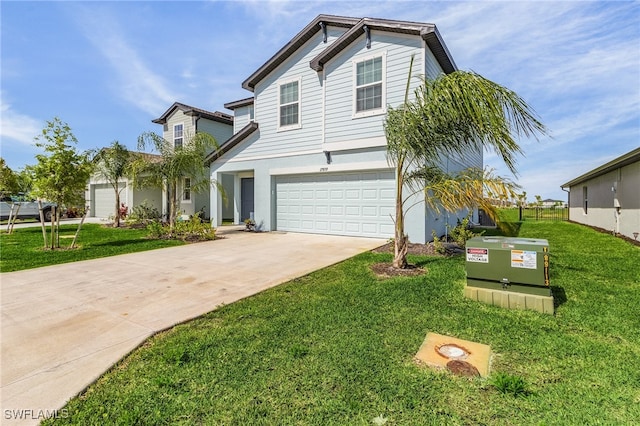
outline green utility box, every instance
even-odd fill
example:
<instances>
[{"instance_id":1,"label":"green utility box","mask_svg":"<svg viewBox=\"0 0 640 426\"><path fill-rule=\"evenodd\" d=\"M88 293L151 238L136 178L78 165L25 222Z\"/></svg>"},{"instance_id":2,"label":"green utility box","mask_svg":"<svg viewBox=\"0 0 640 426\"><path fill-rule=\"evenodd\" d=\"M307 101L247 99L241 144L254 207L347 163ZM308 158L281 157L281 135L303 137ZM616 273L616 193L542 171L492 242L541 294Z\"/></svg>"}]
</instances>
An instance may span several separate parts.
<instances>
[{"instance_id":1,"label":"green utility box","mask_svg":"<svg viewBox=\"0 0 640 426\"><path fill-rule=\"evenodd\" d=\"M467 286L472 288L495 290L550 297L551 293L549 278L549 246L547 240L506 237L475 237L468 240L466 244L466 254Z\"/></svg>"}]
</instances>

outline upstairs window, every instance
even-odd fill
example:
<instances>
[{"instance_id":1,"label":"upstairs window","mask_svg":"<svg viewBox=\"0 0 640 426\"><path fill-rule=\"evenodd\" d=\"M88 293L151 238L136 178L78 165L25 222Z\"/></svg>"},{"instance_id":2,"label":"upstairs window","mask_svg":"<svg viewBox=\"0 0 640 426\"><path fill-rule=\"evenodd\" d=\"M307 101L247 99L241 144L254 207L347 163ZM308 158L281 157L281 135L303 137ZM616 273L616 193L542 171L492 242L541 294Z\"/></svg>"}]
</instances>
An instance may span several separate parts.
<instances>
[{"instance_id":1,"label":"upstairs window","mask_svg":"<svg viewBox=\"0 0 640 426\"><path fill-rule=\"evenodd\" d=\"M182 200L185 201L190 201L191 199L191 179L189 178L184 178L183 183L183 193Z\"/></svg>"},{"instance_id":2,"label":"upstairs window","mask_svg":"<svg viewBox=\"0 0 640 426\"><path fill-rule=\"evenodd\" d=\"M249 107L249 119L250 121L254 121L255 117L254 116L254 106L252 105L250 106Z\"/></svg>"},{"instance_id":3,"label":"upstairs window","mask_svg":"<svg viewBox=\"0 0 640 426\"><path fill-rule=\"evenodd\" d=\"M173 137L174 147L182 147L183 143L183 124L175 124L173 128Z\"/></svg>"},{"instance_id":4,"label":"upstairs window","mask_svg":"<svg viewBox=\"0 0 640 426\"><path fill-rule=\"evenodd\" d=\"M292 81L284 82L279 85L279 130L286 130L300 127L300 79Z\"/></svg>"},{"instance_id":5,"label":"upstairs window","mask_svg":"<svg viewBox=\"0 0 640 426\"><path fill-rule=\"evenodd\" d=\"M355 83L354 100L354 116L371 115L378 113L384 112L385 99L384 88L384 56L377 56L354 63L354 79Z\"/></svg>"}]
</instances>

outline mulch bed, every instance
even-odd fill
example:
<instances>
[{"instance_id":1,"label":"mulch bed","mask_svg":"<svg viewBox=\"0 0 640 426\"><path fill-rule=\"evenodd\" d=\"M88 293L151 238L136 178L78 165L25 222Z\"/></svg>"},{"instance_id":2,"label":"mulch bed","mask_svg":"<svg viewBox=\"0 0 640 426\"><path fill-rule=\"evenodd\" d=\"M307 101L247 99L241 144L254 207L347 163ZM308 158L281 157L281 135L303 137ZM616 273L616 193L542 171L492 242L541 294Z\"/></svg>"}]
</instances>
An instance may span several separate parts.
<instances>
[{"instance_id":1,"label":"mulch bed","mask_svg":"<svg viewBox=\"0 0 640 426\"><path fill-rule=\"evenodd\" d=\"M408 254L415 255L442 256L449 256L465 252L455 244L449 243L443 243L446 250L445 254L441 254L437 252L433 243L422 244L412 243L408 243ZM375 253L394 253L394 243L390 242L371 251Z\"/></svg>"},{"instance_id":2,"label":"mulch bed","mask_svg":"<svg viewBox=\"0 0 640 426\"><path fill-rule=\"evenodd\" d=\"M401 276L402 277L408 277L422 275L428 272L426 269L421 268L414 265L408 265L408 268L404 269L399 269L393 267L392 263L377 263L371 265L371 270L375 273L377 277L382 278L389 278Z\"/></svg>"},{"instance_id":3,"label":"mulch bed","mask_svg":"<svg viewBox=\"0 0 640 426\"><path fill-rule=\"evenodd\" d=\"M394 268L391 262L383 262L370 265L372 270L378 278L407 277L422 275L428 273L428 270L414 265L410 265L405 269ZM449 256L463 252L456 244L444 243L446 252L443 254L437 252L433 243L422 244L408 243L408 254L412 255L443 256ZM394 253L394 243L391 242L372 250L373 253Z\"/></svg>"}]
</instances>

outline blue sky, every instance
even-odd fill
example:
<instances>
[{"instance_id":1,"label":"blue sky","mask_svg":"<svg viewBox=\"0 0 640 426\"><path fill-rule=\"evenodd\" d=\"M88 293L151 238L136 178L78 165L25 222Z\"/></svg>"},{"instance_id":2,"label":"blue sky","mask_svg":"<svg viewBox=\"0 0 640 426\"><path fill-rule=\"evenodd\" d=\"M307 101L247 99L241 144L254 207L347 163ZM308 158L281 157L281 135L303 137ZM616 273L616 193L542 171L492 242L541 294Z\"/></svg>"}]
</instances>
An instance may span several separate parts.
<instances>
[{"instance_id":1,"label":"blue sky","mask_svg":"<svg viewBox=\"0 0 640 426\"><path fill-rule=\"evenodd\" d=\"M476 72L519 93L536 111L553 136L539 141L521 140L526 156L518 158L519 181L531 201L536 196L567 200L559 185L618 156L640 146L640 2L584 2L580 1L484 2L312 1L203 1L37 2L4 0L0 3L1 25L1 155L14 171L35 162L33 140L47 121L57 116L71 126L82 150L103 147L116 140L135 150L138 135L145 131L162 131L151 120L158 117L175 101L206 109L228 112L222 104L253 95L241 88L241 83L319 13L361 17L371 17L435 23L459 68ZM501 175L509 175L494 155L485 154L485 164L496 168Z\"/></svg>"}]
</instances>

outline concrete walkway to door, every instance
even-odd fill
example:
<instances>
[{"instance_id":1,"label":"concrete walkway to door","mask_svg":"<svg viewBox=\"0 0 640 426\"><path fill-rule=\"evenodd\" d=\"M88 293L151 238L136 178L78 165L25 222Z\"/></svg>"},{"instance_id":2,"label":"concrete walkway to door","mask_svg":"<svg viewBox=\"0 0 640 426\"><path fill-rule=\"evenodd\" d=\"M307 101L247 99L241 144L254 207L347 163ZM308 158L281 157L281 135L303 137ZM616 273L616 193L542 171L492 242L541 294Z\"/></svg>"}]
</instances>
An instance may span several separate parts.
<instances>
[{"instance_id":1,"label":"concrete walkway to door","mask_svg":"<svg viewBox=\"0 0 640 426\"><path fill-rule=\"evenodd\" d=\"M1 274L1 340L2 348L1 373L2 424L36 424L45 417L53 414L66 415L61 409L67 400L79 393L119 360L156 332L279 284L384 244L386 240L378 239L287 233L245 233L234 228L221 240Z\"/></svg>"}]
</instances>

